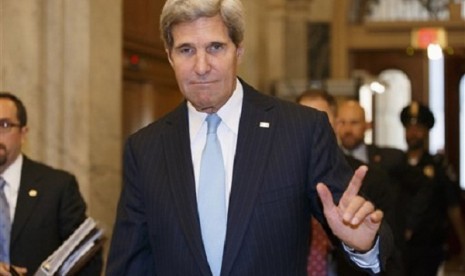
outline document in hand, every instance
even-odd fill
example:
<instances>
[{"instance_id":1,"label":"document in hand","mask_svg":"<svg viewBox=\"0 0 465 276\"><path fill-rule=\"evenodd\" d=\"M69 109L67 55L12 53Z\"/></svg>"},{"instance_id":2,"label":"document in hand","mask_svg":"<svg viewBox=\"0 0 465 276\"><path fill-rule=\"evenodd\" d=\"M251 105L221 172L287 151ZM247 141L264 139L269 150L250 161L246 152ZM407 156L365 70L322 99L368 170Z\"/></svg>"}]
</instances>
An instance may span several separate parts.
<instances>
[{"instance_id":1,"label":"document in hand","mask_svg":"<svg viewBox=\"0 0 465 276\"><path fill-rule=\"evenodd\" d=\"M71 275L78 271L86 262L90 260L93 256L103 245L104 239L102 230L97 227L97 223L91 218L87 218L63 244L43 262L34 275L39 276L66 275Z\"/></svg>"}]
</instances>

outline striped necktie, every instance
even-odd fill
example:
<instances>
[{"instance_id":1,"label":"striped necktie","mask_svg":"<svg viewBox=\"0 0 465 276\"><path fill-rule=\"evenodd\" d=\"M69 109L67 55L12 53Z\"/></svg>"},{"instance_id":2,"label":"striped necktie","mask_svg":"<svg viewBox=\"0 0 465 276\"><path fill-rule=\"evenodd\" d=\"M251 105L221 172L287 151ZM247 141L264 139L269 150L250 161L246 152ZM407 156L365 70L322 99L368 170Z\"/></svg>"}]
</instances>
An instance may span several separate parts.
<instances>
[{"instance_id":1,"label":"striped necktie","mask_svg":"<svg viewBox=\"0 0 465 276\"><path fill-rule=\"evenodd\" d=\"M8 263L9 265L10 261L9 253L10 239L11 225L10 212L9 205L5 195L4 188L6 185L6 181L0 176L0 262Z\"/></svg>"},{"instance_id":2,"label":"striped necktie","mask_svg":"<svg viewBox=\"0 0 465 276\"><path fill-rule=\"evenodd\" d=\"M214 276L220 275L226 230L226 223L227 219L225 197L225 174L224 165L220 143L216 131L222 119L216 114L209 114L206 119L208 127L206 142L202 155L199 179L198 204L199 216L203 242L210 268Z\"/></svg>"}]
</instances>

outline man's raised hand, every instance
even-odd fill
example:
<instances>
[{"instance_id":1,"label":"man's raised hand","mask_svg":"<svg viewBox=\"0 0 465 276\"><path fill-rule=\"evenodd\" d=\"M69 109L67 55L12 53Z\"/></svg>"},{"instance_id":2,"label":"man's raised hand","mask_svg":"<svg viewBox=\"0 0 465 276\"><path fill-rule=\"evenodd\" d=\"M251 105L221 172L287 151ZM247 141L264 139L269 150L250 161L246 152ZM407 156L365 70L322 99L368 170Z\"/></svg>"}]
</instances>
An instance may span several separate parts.
<instances>
[{"instance_id":1,"label":"man's raised hand","mask_svg":"<svg viewBox=\"0 0 465 276\"><path fill-rule=\"evenodd\" d=\"M369 250L373 247L378 230L380 227L383 216L382 210L377 210L371 202L358 195L363 180L368 169L366 166L360 166L355 172L348 186L336 207L334 203L332 195L327 186L322 182L317 185L317 191L322 202L324 214L333 233L346 245L360 252L365 252Z\"/></svg>"}]
</instances>

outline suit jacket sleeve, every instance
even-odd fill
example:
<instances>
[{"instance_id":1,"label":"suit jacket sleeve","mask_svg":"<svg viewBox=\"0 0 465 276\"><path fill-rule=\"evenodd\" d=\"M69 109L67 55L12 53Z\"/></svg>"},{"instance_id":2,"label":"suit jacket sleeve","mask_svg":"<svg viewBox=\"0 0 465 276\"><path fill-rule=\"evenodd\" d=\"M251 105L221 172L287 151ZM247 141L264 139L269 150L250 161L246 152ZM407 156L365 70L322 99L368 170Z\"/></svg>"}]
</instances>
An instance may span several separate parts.
<instances>
[{"instance_id":1,"label":"suit jacket sleeve","mask_svg":"<svg viewBox=\"0 0 465 276\"><path fill-rule=\"evenodd\" d=\"M86 204L80 193L76 177L70 174L65 173L61 179L64 186L57 212L58 218L59 233L61 241L64 242L69 237L86 218ZM96 276L101 274L103 263L103 253L100 249L95 256L78 272L78 275L85 275Z\"/></svg>"},{"instance_id":2,"label":"suit jacket sleeve","mask_svg":"<svg viewBox=\"0 0 465 276\"><path fill-rule=\"evenodd\" d=\"M86 205L80 193L76 179L73 175L63 171L54 169L46 165L36 162L24 157L23 167L21 173L21 181L14 221L12 227L12 240L10 254L12 264L22 267L26 267L30 273L34 273L43 261L61 245L86 218ZM96 264L96 273L88 273L85 275L99 275L101 268L102 259L100 254L100 266ZM35 196L31 196L31 191L35 191Z\"/></svg>"},{"instance_id":3,"label":"suit jacket sleeve","mask_svg":"<svg viewBox=\"0 0 465 276\"><path fill-rule=\"evenodd\" d=\"M107 275L128 275L129 272L135 275L154 275L151 266L153 262L153 258L149 243L147 229L147 223L145 220L144 206L140 189L137 185L137 169L136 158L134 158L134 153L131 147L131 139L129 139L125 146L124 157L124 185L117 211L117 219L115 223L111 244L111 248L108 259Z\"/></svg>"},{"instance_id":4,"label":"suit jacket sleeve","mask_svg":"<svg viewBox=\"0 0 465 276\"><path fill-rule=\"evenodd\" d=\"M58 218L59 220L58 224L60 227L60 234L63 240L66 240L86 218L86 205L79 190L77 181L75 177L71 175L68 181L67 187L64 191L60 206ZM99 250L95 256L79 271L78 275L83 275L96 276L101 274L103 263L103 251Z\"/></svg>"}]
</instances>

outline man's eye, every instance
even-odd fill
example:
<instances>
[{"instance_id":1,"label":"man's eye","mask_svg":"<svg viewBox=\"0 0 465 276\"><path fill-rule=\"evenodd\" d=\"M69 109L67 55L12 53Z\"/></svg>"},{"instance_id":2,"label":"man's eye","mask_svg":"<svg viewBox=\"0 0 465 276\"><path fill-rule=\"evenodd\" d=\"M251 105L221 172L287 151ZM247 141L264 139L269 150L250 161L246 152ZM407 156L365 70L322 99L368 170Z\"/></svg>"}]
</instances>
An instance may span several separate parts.
<instances>
[{"instance_id":1,"label":"man's eye","mask_svg":"<svg viewBox=\"0 0 465 276\"><path fill-rule=\"evenodd\" d=\"M212 53L217 52L223 49L224 47L225 46L221 43L213 43L213 44L209 46L207 50L208 50L208 52Z\"/></svg>"},{"instance_id":2,"label":"man's eye","mask_svg":"<svg viewBox=\"0 0 465 276\"><path fill-rule=\"evenodd\" d=\"M193 53L193 49L189 47L182 47L181 49L180 47L178 51L179 53L184 55Z\"/></svg>"}]
</instances>

